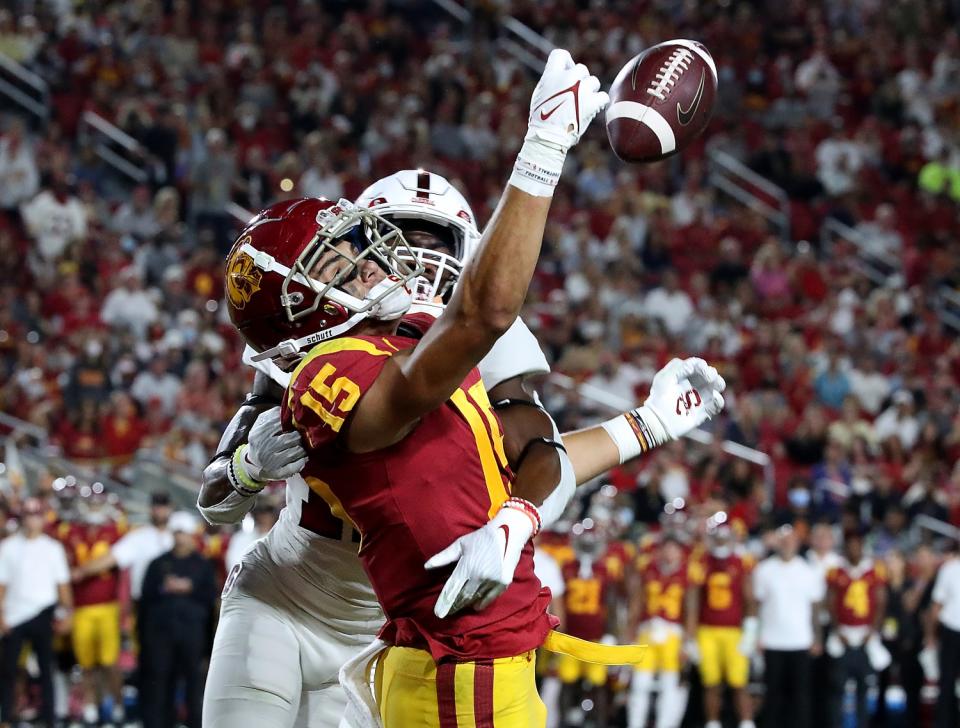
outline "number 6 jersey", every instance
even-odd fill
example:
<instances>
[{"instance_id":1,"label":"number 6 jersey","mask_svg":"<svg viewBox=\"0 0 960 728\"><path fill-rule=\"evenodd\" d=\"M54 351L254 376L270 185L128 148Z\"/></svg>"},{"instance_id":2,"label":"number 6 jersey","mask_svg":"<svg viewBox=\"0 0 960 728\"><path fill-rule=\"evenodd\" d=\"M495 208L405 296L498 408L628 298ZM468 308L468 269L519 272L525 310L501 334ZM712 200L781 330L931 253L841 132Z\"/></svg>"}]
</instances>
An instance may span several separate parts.
<instances>
[{"instance_id":1,"label":"number 6 jersey","mask_svg":"<svg viewBox=\"0 0 960 728\"><path fill-rule=\"evenodd\" d=\"M283 426L300 431L311 457L301 474L311 493L303 507L300 526L309 530L316 527L308 518L314 500L360 533L360 557L387 620L380 637L391 644L428 649L436 660L449 655L463 660L514 656L540 646L551 626L546 611L550 598L533 573L532 545L526 545L511 587L483 612L468 610L443 620L434 617L433 606L451 569L426 572L423 562L459 537L484 525L509 496L510 481L499 422L490 406L480 374L474 370L443 406L424 415L406 438L389 447L366 454L348 453L341 439L356 405L394 353L416 346L417 339L396 335L343 337L320 344L311 351L294 372L282 406Z\"/></svg>"}]
</instances>

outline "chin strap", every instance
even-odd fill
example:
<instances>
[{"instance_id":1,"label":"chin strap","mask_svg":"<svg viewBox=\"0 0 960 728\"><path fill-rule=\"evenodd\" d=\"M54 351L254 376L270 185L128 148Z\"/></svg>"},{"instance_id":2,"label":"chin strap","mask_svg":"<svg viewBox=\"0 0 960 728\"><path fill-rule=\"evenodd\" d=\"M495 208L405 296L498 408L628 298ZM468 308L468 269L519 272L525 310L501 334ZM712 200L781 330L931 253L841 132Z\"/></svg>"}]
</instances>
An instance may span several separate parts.
<instances>
[{"instance_id":1,"label":"chin strap","mask_svg":"<svg viewBox=\"0 0 960 728\"><path fill-rule=\"evenodd\" d=\"M365 299L376 299L382 296L381 300L368 311L356 313L342 323L327 329L296 339L290 339L279 342L276 346L251 357L251 361L257 362L279 358L288 360L300 354L304 349L346 333L362 321L369 318L374 320L389 321L398 319L407 313L413 301L412 293L404 286L397 286L398 278L391 276L376 284L367 294Z\"/></svg>"}]
</instances>

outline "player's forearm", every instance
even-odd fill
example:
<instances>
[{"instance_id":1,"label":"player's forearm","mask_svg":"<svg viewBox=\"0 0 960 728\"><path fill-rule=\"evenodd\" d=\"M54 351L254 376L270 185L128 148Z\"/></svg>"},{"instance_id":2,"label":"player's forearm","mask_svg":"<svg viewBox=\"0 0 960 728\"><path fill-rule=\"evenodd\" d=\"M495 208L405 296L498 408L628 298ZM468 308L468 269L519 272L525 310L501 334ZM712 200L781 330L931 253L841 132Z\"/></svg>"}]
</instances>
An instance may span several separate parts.
<instances>
[{"instance_id":1,"label":"player's forearm","mask_svg":"<svg viewBox=\"0 0 960 728\"><path fill-rule=\"evenodd\" d=\"M602 426L597 425L585 429L564 434L563 442L573 467L577 485L581 485L603 474L620 464L620 456L616 445Z\"/></svg>"},{"instance_id":2,"label":"player's forearm","mask_svg":"<svg viewBox=\"0 0 960 728\"><path fill-rule=\"evenodd\" d=\"M878 635L881 631L887 606L887 597L885 588L877 587L875 599L876 603L875 613L872 628Z\"/></svg>"},{"instance_id":3,"label":"player's forearm","mask_svg":"<svg viewBox=\"0 0 960 728\"><path fill-rule=\"evenodd\" d=\"M239 522L254 506L257 497L239 493L232 485L228 476L230 461L236 448L247 442L251 428L260 414L278 403L282 392L279 386L272 383L266 376L258 372L255 378L254 385L243 406L237 411L225 430L218 446L218 453L203 471L197 505L201 513L208 522L216 524L230 524Z\"/></svg>"},{"instance_id":4,"label":"player's forearm","mask_svg":"<svg viewBox=\"0 0 960 728\"><path fill-rule=\"evenodd\" d=\"M696 633L698 624L699 606L699 601L700 597L698 589L690 589L687 595L685 608L686 612L685 619L685 630L688 637L693 637Z\"/></svg>"},{"instance_id":5,"label":"player's forearm","mask_svg":"<svg viewBox=\"0 0 960 728\"><path fill-rule=\"evenodd\" d=\"M83 565L77 568L77 572L83 578L100 574L118 566L116 559L112 554L108 553L100 557L95 558Z\"/></svg>"},{"instance_id":6,"label":"player's forearm","mask_svg":"<svg viewBox=\"0 0 960 728\"><path fill-rule=\"evenodd\" d=\"M821 645L823 641L823 627L819 615L823 605L817 602L812 610L812 615L811 619L815 645Z\"/></svg>"},{"instance_id":7,"label":"player's forearm","mask_svg":"<svg viewBox=\"0 0 960 728\"><path fill-rule=\"evenodd\" d=\"M69 609L73 609L73 596L71 586L68 584L58 585L58 601L60 606Z\"/></svg>"},{"instance_id":8,"label":"player's forearm","mask_svg":"<svg viewBox=\"0 0 960 728\"><path fill-rule=\"evenodd\" d=\"M466 265L458 283L459 295L455 295L448 310L465 323L477 322L498 332L494 341L511 326L519 314L538 259L545 225L552 198L535 196L508 185L483 235L478 252Z\"/></svg>"},{"instance_id":9,"label":"player's forearm","mask_svg":"<svg viewBox=\"0 0 960 728\"><path fill-rule=\"evenodd\" d=\"M519 314L537 261L550 199L533 196L509 186L484 233L478 252L465 267L450 303L408 358L397 360L405 377L404 392L413 401L406 407L427 412L444 402L512 324Z\"/></svg>"}]
</instances>

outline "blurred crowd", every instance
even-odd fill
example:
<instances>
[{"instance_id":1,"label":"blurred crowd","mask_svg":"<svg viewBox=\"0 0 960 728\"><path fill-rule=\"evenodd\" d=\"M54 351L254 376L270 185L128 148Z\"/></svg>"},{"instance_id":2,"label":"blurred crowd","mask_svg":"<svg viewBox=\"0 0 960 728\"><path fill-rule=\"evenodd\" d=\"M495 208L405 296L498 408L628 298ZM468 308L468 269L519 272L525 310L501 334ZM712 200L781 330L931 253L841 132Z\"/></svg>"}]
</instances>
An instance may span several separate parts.
<instances>
[{"instance_id":1,"label":"blurred crowd","mask_svg":"<svg viewBox=\"0 0 960 728\"><path fill-rule=\"evenodd\" d=\"M278 514L274 498L264 496L242 528L231 534L204 526L194 511L175 511L169 494L158 490L150 495L147 523L130 524L122 493L107 492L100 482L85 486L70 478L45 478L34 496L17 487L6 500L13 506L0 505L0 635L0 726L22 725L16 718L42 725L142 725L146 728L166 728L178 724L199 726L206 660L212 643L218 594L248 545L271 529Z\"/></svg>"},{"instance_id":2,"label":"blurred crowd","mask_svg":"<svg viewBox=\"0 0 960 728\"><path fill-rule=\"evenodd\" d=\"M634 531L653 529L674 503L720 509L753 536L788 522L805 535L820 521L868 531L876 555L919 553L917 523L960 523L960 345L933 302L960 284L960 11L955 2L681 2L638 0L471 3L473 22L466 28L428 0L345 2L143 2L37 3L19 0L0 8L0 51L42 78L50 90L50 119L42 124L10 112L0 115L0 253L8 269L0 281L0 410L41 427L64 456L128 480L127 464L147 452L199 471L215 451L219 434L252 382L222 306L222 258L240 221L230 210L253 210L290 196L354 197L374 178L419 165L455 180L483 222L496 202L523 134L534 74L503 46L502 18L513 16L584 62L606 83L637 51L667 38L694 37L709 47L719 68L719 102L708 132L685 154L654 166L627 166L613 159L599 123L572 154L557 194L525 316L555 368L586 388L579 392L548 384L546 402L567 430L609 414L599 399L631 406L641 402L654 372L673 356L694 352L717 366L728 382L727 410L711 427L714 445L677 443L609 475ZM711 158L725 153L779 185L789 195L790 228L785 237L755 210L735 204L711 184ZM146 182L131 186L99 155L96 138L81 131L87 110L113 123L141 145ZM729 454L723 439L769 455L769 467ZM829 219L853 229L860 245L820 233ZM867 259L882 272L881 279L863 274Z\"/></svg>"}]
</instances>

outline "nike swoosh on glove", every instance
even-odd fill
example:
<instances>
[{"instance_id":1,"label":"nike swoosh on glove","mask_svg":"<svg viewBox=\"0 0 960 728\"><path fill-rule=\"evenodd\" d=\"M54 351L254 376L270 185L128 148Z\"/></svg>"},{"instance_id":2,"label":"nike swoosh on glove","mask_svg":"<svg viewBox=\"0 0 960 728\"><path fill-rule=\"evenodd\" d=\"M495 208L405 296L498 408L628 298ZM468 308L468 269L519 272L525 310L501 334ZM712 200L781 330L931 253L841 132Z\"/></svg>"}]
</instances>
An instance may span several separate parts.
<instances>
[{"instance_id":1,"label":"nike swoosh on glove","mask_svg":"<svg viewBox=\"0 0 960 728\"><path fill-rule=\"evenodd\" d=\"M568 51L556 49L550 53L542 75L532 95L528 120L528 129L521 149L518 154L510 180L511 185L534 196L551 197L561 175L568 150L577 143L592 121L609 102L608 94L600 90L600 81L590 74L586 66L574 62Z\"/></svg>"},{"instance_id":2,"label":"nike swoosh on glove","mask_svg":"<svg viewBox=\"0 0 960 728\"><path fill-rule=\"evenodd\" d=\"M303 446L299 433L283 431L280 418L281 414L280 407L274 407L260 414L251 429L248 438L248 445L239 462L251 479L259 482L282 481L300 472L307 462L307 453Z\"/></svg>"},{"instance_id":3,"label":"nike swoosh on glove","mask_svg":"<svg viewBox=\"0 0 960 728\"><path fill-rule=\"evenodd\" d=\"M685 435L719 413L723 409L724 401L722 393L727 385L714 367L707 364L703 359L692 357L683 360L674 358L656 374L653 380L649 397L637 412L651 430L657 446Z\"/></svg>"},{"instance_id":4,"label":"nike swoosh on glove","mask_svg":"<svg viewBox=\"0 0 960 728\"><path fill-rule=\"evenodd\" d=\"M563 49L555 49L550 53L541 78L532 94L526 139L537 139L567 150L577 143L591 122L609 102L609 96L600 90L600 83L596 76L592 76L584 64L574 62L569 52Z\"/></svg>"},{"instance_id":5,"label":"nike swoosh on glove","mask_svg":"<svg viewBox=\"0 0 960 728\"><path fill-rule=\"evenodd\" d=\"M459 538L446 548L429 559L425 564L425 569L436 569L456 563L453 571L445 583L433 609L437 617L444 618L474 603L476 611L484 609L511 584L524 546L534 533L534 523L523 511L503 506L498 513L484 526Z\"/></svg>"}]
</instances>

